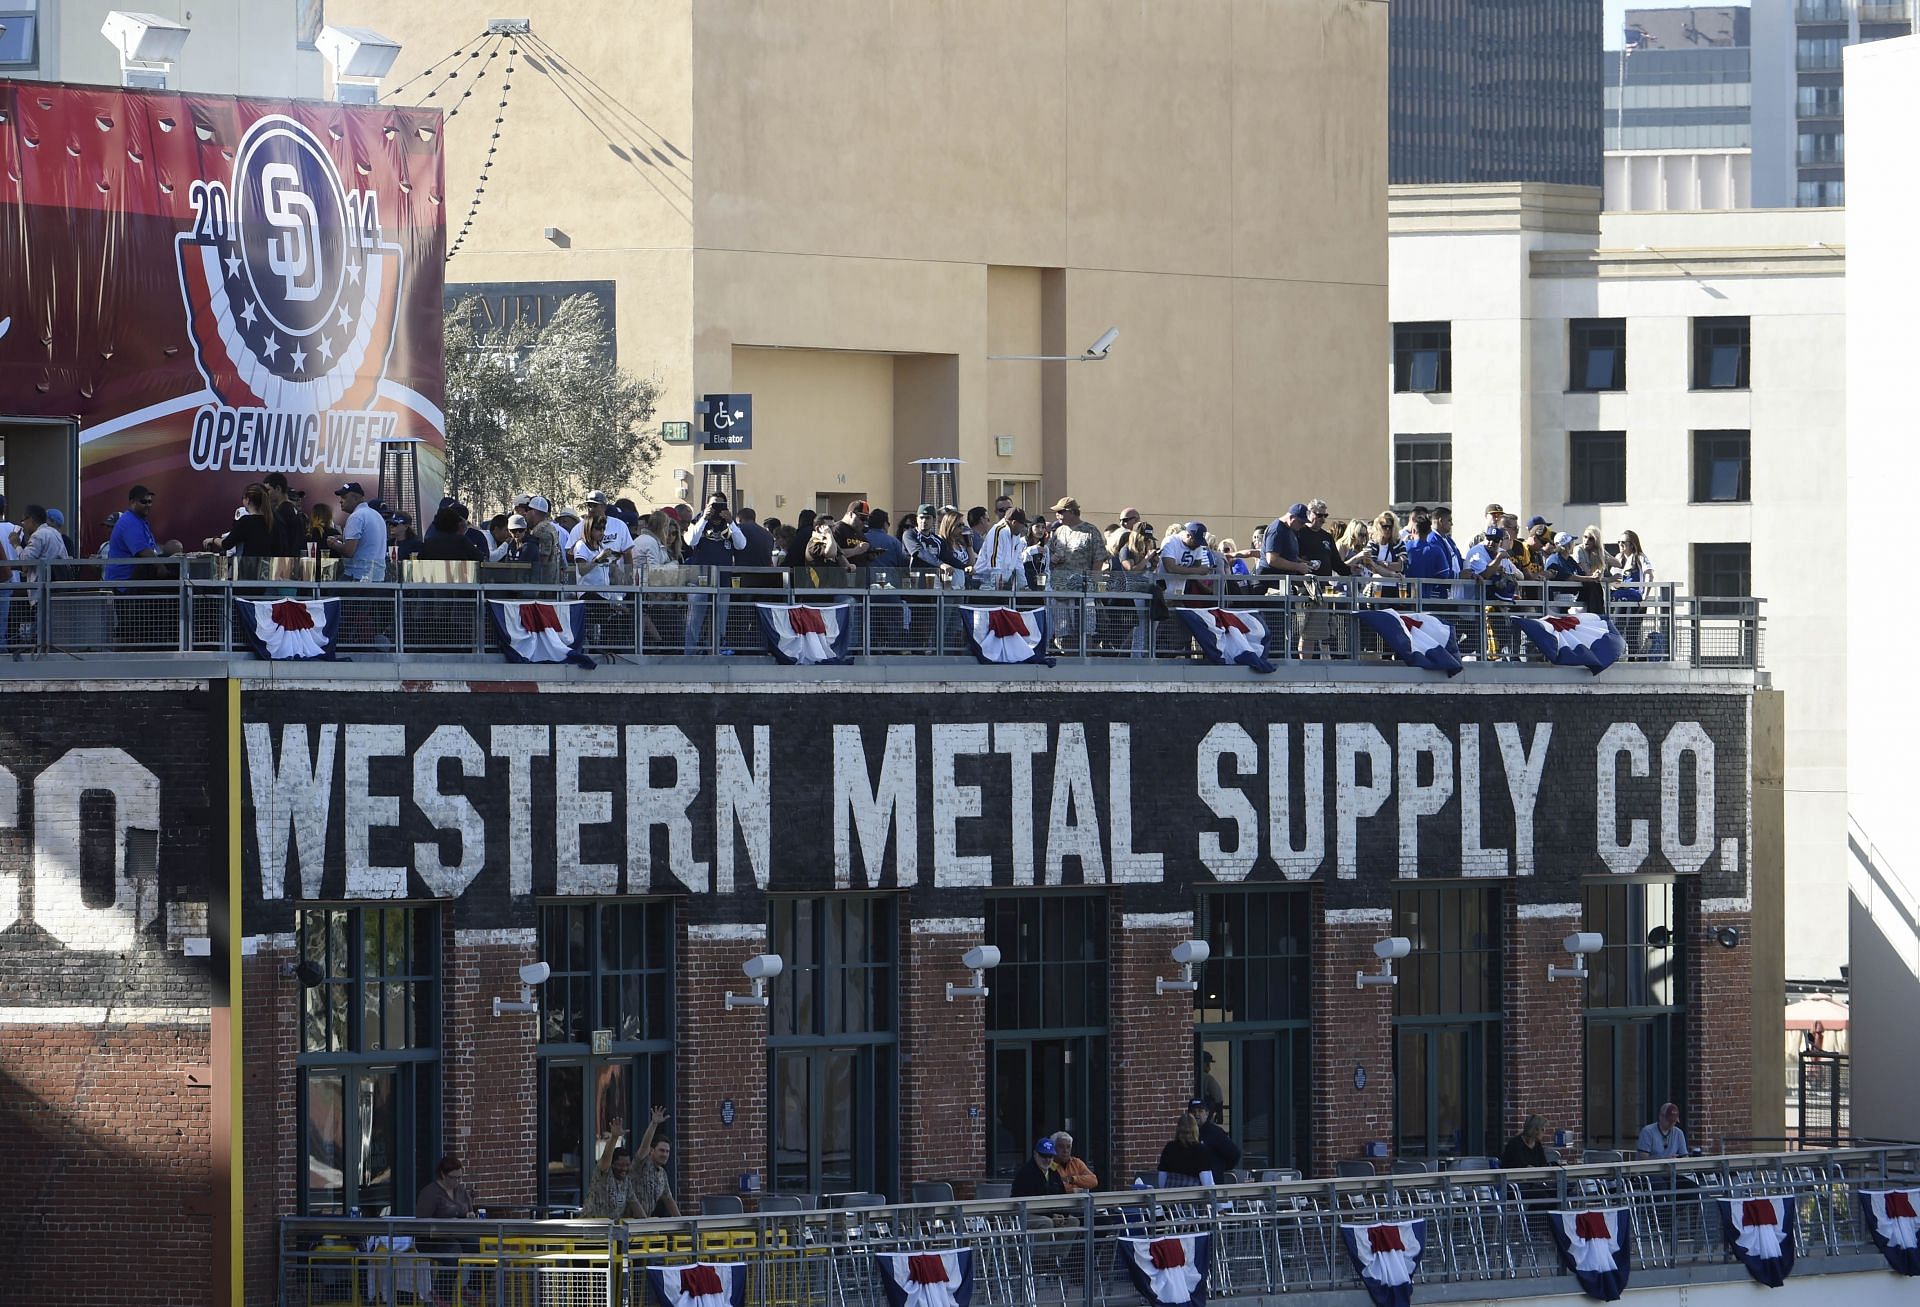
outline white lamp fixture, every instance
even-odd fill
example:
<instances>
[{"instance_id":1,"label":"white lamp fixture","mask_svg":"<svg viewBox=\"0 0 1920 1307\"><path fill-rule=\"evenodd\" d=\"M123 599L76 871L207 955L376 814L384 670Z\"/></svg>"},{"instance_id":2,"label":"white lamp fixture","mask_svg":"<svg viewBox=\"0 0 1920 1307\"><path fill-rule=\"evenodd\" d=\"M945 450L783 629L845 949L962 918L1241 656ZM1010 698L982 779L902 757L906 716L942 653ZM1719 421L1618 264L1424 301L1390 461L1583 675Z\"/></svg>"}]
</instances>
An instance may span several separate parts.
<instances>
[{"instance_id":1,"label":"white lamp fixture","mask_svg":"<svg viewBox=\"0 0 1920 1307\"><path fill-rule=\"evenodd\" d=\"M1171 949L1171 959L1182 967L1182 977L1178 980L1169 980L1163 977L1155 977L1156 994L1195 992L1199 986L1193 975L1194 966L1206 964L1210 957L1210 946L1204 940L1187 940Z\"/></svg>"},{"instance_id":2,"label":"white lamp fixture","mask_svg":"<svg viewBox=\"0 0 1920 1307\"><path fill-rule=\"evenodd\" d=\"M378 82L391 68L401 48L399 43L371 29L327 25L314 43L332 67L335 79L335 99L343 103L373 104L378 100Z\"/></svg>"},{"instance_id":3,"label":"white lamp fixture","mask_svg":"<svg viewBox=\"0 0 1920 1307\"><path fill-rule=\"evenodd\" d=\"M748 959L742 966L743 974L752 981L751 994L736 994L730 991L725 993L725 1008L729 1011L742 1007L765 1008L769 1007L769 1000L765 992L765 982L782 974L785 961L777 954L761 954Z\"/></svg>"},{"instance_id":4,"label":"white lamp fixture","mask_svg":"<svg viewBox=\"0 0 1920 1307\"><path fill-rule=\"evenodd\" d=\"M984 972L998 966L1002 956L999 948L989 945L981 945L968 949L962 956L962 964L972 972L972 983L965 986L956 986L949 982L946 986L946 1000L952 1002L958 997L984 998L991 992L984 982Z\"/></svg>"},{"instance_id":5,"label":"white lamp fixture","mask_svg":"<svg viewBox=\"0 0 1920 1307\"><path fill-rule=\"evenodd\" d=\"M1410 939L1395 936L1383 939L1375 943L1372 950L1381 962L1381 969L1379 973L1356 972L1356 989L1363 989L1369 986L1383 985L1396 986L1399 978L1393 972L1393 962L1408 956L1411 950Z\"/></svg>"},{"instance_id":6,"label":"white lamp fixture","mask_svg":"<svg viewBox=\"0 0 1920 1307\"><path fill-rule=\"evenodd\" d=\"M1563 938L1563 949L1575 958L1574 967L1561 967L1550 964L1547 974L1550 982L1561 979L1585 981L1591 976L1586 964L1586 957L1601 950L1604 944L1604 937L1598 933L1573 933Z\"/></svg>"},{"instance_id":7,"label":"white lamp fixture","mask_svg":"<svg viewBox=\"0 0 1920 1307\"><path fill-rule=\"evenodd\" d=\"M1118 327L1111 327L1080 355L1037 355L987 356L990 361L1049 361L1072 362L1096 362L1106 359L1111 348L1120 334Z\"/></svg>"},{"instance_id":8,"label":"white lamp fixture","mask_svg":"<svg viewBox=\"0 0 1920 1307\"><path fill-rule=\"evenodd\" d=\"M549 965L543 961L519 967L519 977L522 983L519 1000L506 1000L495 997L492 1004L493 1014L496 1018L506 1014L534 1014L538 1012L538 1005L533 992L534 988L545 983L551 974Z\"/></svg>"},{"instance_id":9,"label":"white lamp fixture","mask_svg":"<svg viewBox=\"0 0 1920 1307\"><path fill-rule=\"evenodd\" d=\"M191 31L188 26L156 14L144 12L115 10L108 12L100 33L119 52L122 86L166 90L172 70Z\"/></svg>"}]
</instances>

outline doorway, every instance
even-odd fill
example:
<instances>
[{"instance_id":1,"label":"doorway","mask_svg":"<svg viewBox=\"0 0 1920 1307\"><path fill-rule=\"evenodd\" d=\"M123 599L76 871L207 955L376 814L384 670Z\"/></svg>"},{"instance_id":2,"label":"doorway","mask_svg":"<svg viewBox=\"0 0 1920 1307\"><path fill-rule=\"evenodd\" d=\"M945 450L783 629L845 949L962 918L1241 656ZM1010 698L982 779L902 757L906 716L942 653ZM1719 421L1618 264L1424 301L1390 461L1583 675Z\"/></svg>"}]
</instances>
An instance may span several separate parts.
<instances>
[{"instance_id":1,"label":"doorway","mask_svg":"<svg viewBox=\"0 0 1920 1307\"><path fill-rule=\"evenodd\" d=\"M1039 1138L1061 1129L1074 1136L1076 1153L1104 1178L1106 1157L1103 1140L1095 1136L1107 1124L1106 1041L1103 1036L1079 1035L1059 1038L995 1039L991 1042L992 1072L989 1084L991 1174L1010 1176L1028 1157Z\"/></svg>"},{"instance_id":2,"label":"doorway","mask_svg":"<svg viewBox=\"0 0 1920 1307\"><path fill-rule=\"evenodd\" d=\"M78 511L78 440L76 424L63 419L7 419L0 419L0 491L6 495L11 518L17 522L22 508L30 502L64 512L77 548L83 548Z\"/></svg>"}]
</instances>

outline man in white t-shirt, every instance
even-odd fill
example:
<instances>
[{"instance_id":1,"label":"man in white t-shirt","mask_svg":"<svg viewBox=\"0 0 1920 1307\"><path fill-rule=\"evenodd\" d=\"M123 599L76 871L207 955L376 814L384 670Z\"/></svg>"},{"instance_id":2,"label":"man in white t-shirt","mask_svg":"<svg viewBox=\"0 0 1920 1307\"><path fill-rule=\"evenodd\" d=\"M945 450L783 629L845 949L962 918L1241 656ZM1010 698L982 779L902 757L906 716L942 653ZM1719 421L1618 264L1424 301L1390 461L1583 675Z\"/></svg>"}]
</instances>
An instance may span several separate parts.
<instances>
[{"instance_id":1,"label":"man in white t-shirt","mask_svg":"<svg viewBox=\"0 0 1920 1307\"><path fill-rule=\"evenodd\" d=\"M343 559L342 575L347 580L377 583L385 581L388 534L388 527L383 518L366 500L360 482L347 482L336 490L343 519L340 535L329 540L328 548Z\"/></svg>"}]
</instances>

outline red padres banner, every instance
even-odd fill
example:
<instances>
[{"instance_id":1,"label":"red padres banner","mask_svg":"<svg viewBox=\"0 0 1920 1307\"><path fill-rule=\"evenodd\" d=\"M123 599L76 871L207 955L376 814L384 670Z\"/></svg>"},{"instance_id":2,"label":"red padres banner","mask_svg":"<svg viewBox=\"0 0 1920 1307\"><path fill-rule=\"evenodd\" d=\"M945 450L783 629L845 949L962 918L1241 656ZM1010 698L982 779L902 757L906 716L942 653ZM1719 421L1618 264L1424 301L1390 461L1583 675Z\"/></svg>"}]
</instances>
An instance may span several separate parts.
<instances>
[{"instance_id":1,"label":"red padres banner","mask_svg":"<svg viewBox=\"0 0 1920 1307\"><path fill-rule=\"evenodd\" d=\"M421 438L423 483L438 482L444 442L441 306L446 242L439 112L0 81L0 417L64 417L77 421L84 536L90 547L135 482L156 490L159 535L195 536L222 523L246 483L278 470L313 497L326 497L341 481L377 478L382 439Z\"/></svg>"}]
</instances>

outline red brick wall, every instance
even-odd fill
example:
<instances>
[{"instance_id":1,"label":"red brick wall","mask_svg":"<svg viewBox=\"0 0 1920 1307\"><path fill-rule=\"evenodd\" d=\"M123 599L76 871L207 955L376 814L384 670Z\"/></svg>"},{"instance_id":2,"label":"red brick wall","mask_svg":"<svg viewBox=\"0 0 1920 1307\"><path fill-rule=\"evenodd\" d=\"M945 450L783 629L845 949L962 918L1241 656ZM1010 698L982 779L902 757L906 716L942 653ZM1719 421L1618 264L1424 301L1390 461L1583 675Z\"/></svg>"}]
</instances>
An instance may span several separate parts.
<instances>
[{"instance_id":1,"label":"red brick wall","mask_svg":"<svg viewBox=\"0 0 1920 1307\"><path fill-rule=\"evenodd\" d=\"M205 1086L211 1056L207 1024L108 1024L0 1024L0 1252L0 1302L80 1307L137 1302L163 1307L205 1304L212 1293L210 1129L210 1089L188 1084L191 1069Z\"/></svg>"},{"instance_id":2,"label":"red brick wall","mask_svg":"<svg viewBox=\"0 0 1920 1307\"><path fill-rule=\"evenodd\" d=\"M744 961L767 950L767 935L761 926L690 927L679 950L677 1044L678 1098L670 1128L677 1158L675 1191L684 1211L693 1211L702 1195L737 1193L742 1172L760 1172L764 1186L767 1152L767 1010L759 1008L724 1009L725 992L746 993L751 986L740 971ZM733 1099L736 1115L731 1127L721 1123L722 1100Z\"/></svg>"},{"instance_id":3,"label":"red brick wall","mask_svg":"<svg viewBox=\"0 0 1920 1307\"><path fill-rule=\"evenodd\" d=\"M1584 1044L1585 982L1573 980L1547 981L1548 966L1572 966L1573 958L1562 948L1565 936L1580 929L1580 905L1516 905L1511 894L1505 896L1504 1015L1502 1029L1504 1087L1501 1140L1490 1144L1492 1152L1520 1130L1526 1116L1536 1113L1546 1118L1548 1131L1567 1130L1571 1146L1580 1146L1584 1131Z\"/></svg>"},{"instance_id":4,"label":"red brick wall","mask_svg":"<svg viewBox=\"0 0 1920 1307\"><path fill-rule=\"evenodd\" d=\"M511 936L496 931L461 940L466 933L447 930L443 936L443 1025L441 1063L443 1094L443 1141L439 1148L462 1158L470 1188L480 1204L530 1208L537 1200L537 1016L521 1014L492 1015L492 999L518 997L520 967L538 960L537 936L531 928Z\"/></svg>"},{"instance_id":5,"label":"red brick wall","mask_svg":"<svg viewBox=\"0 0 1920 1307\"><path fill-rule=\"evenodd\" d=\"M1191 914L1136 916L1128 927L1124 894L1115 893L1110 913L1109 1051L1111 1072L1109 1103L1112 1121L1109 1136L1109 1172L1100 1178L1107 1187L1125 1187L1135 1174L1154 1170L1192 1091L1194 1076L1193 1002L1191 993L1156 994L1156 977L1179 978L1179 969L1170 958L1171 949L1194 935Z\"/></svg>"},{"instance_id":6,"label":"red brick wall","mask_svg":"<svg viewBox=\"0 0 1920 1307\"><path fill-rule=\"evenodd\" d=\"M297 979L281 973L296 958L293 948L270 944L242 960L244 1063L242 1067L246 1301L249 1307L269 1307L277 1301L279 1217L296 1211L296 1188L302 1163L297 1108L297 1058L301 993Z\"/></svg>"},{"instance_id":7,"label":"red brick wall","mask_svg":"<svg viewBox=\"0 0 1920 1307\"><path fill-rule=\"evenodd\" d=\"M903 920L900 1038L901 1191L904 1198L916 1181L952 1181L958 1192L967 1192L982 1170L986 1151L985 999L964 997L946 1002L945 985L970 983L971 975L959 962L965 951L984 942L983 920L930 922L939 930L911 930ZM990 988L995 981L990 971L985 980Z\"/></svg>"},{"instance_id":8,"label":"red brick wall","mask_svg":"<svg viewBox=\"0 0 1920 1307\"><path fill-rule=\"evenodd\" d=\"M1751 914L1747 912L1705 912L1690 896L1683 914L1686 943L1697 963L1688 973L1686 1036L1689 1063L1688 1102L1683 1104L1683 1125L1690 1145L1710 1151L1743 1151L1754 1145L1725 1142L1729 1136L1747 1136L1752 1130L1752 1003ZM1711 935L1724 926L1740 932L1736 947L1724 949Z\"/></svg>"},{"instance_id":9,"label":"red brick wall","mask_svg":"<svg viewBox=\"0 0 1920 1307\"><path fill-rule=\"evenodd\" d=\"M1352 914L1325 914L1320 908L1321 897L1316 886L1315 907L1317 922L1313 951L1315 995L1311 1024L1313 1103L1311 1170L1318 1175L1332 1175L1339 1161L1359 1158L1368 1142L1385 1141L1391 1149L1394 1132L1393 1103L1392 986L1355 988L1355 972L1379 970L1372 946L1391 932L1391 911L1382 909L1378 920L1352 920ZM1354 1088L1356 1066L1366 1069L1365 1088Z\"/></svg>"}]
</instances>

